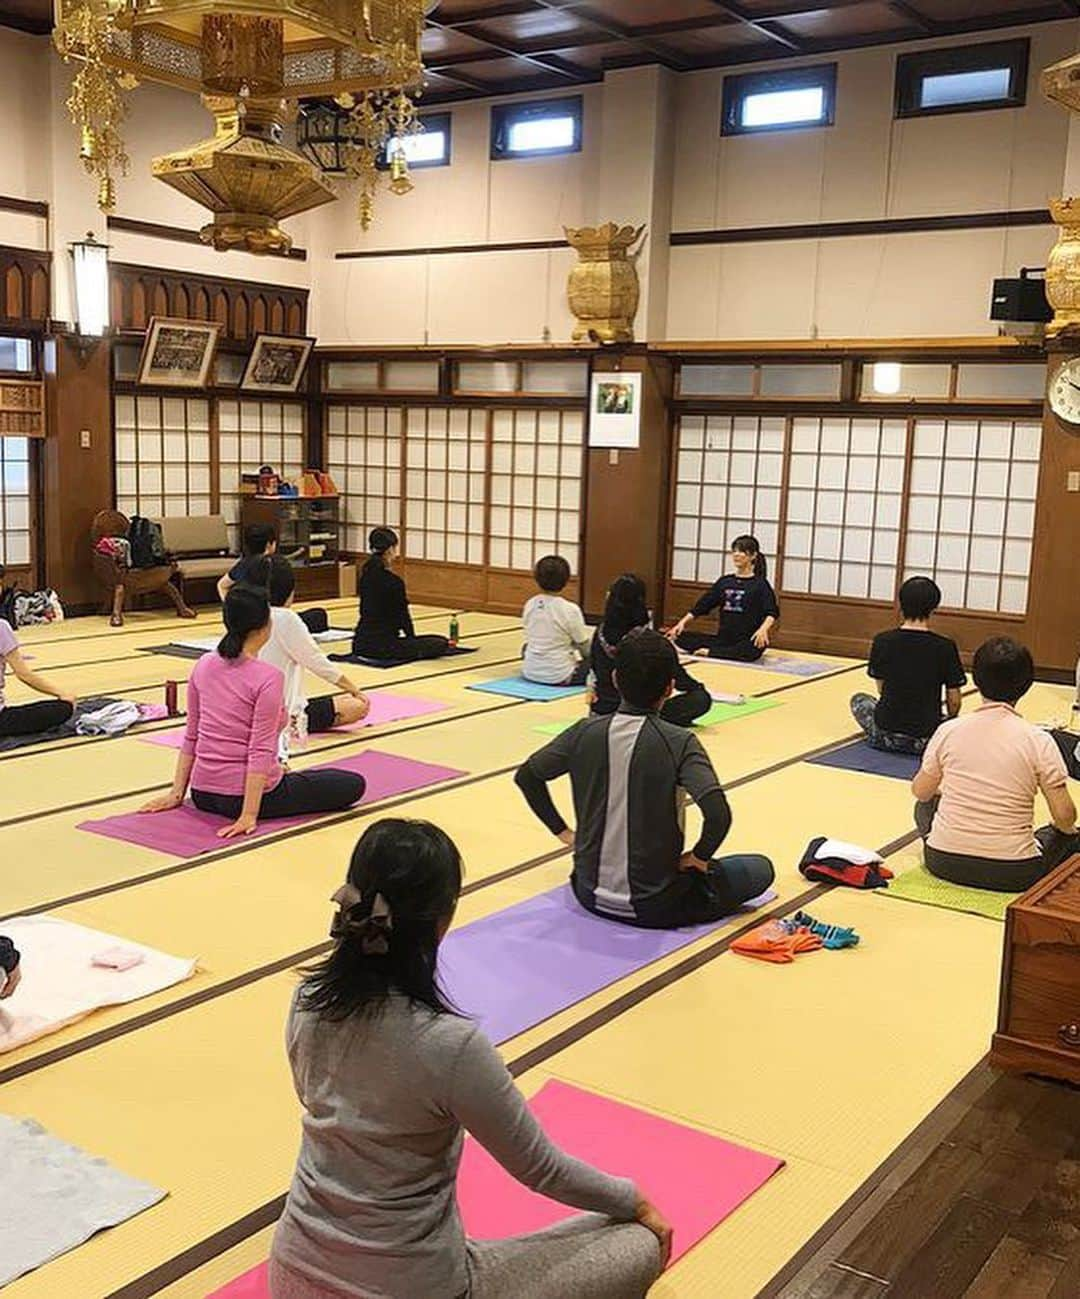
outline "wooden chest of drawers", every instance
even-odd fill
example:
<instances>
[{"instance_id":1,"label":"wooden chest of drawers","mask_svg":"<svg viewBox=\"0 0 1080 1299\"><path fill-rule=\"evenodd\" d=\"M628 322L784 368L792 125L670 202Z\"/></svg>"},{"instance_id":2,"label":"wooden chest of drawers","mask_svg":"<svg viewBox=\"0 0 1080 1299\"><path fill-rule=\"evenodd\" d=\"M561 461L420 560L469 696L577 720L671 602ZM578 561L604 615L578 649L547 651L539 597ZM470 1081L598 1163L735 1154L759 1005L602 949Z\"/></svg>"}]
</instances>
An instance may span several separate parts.
<instances>
[{"instance_id":1,"label":"wooden chest of drawers","mask_svg":"<svg viewBox=\"0 0 1080 1299\"><path fill-rule=\"evenodd\" d=\"M1080 856L1074 856L1023 895L1007 909L1004 954L998 1027L992 1042L991 1063L1005 1070L1043 1074L1080 1085Z\"/></svg>"}]
</instances>

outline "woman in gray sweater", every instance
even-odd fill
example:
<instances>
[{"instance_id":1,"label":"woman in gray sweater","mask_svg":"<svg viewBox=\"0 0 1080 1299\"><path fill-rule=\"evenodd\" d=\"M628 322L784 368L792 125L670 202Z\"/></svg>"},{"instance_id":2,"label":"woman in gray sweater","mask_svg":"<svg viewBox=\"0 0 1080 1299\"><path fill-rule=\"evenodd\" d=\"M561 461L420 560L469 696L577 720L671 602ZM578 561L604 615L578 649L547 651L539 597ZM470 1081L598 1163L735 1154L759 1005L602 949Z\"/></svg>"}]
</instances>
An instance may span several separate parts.
<instances>
[{"instance_id":1,"label":"woman in gray sweater","mask_svg":"<svg viewBox=\"0 0 1080 1299\"><path fill-rule=\"evenodd\" d=\"M546 1139L494 1047L471 1021L452 1010L437 986L437 947L450 926L461 888L462 869L459 851L445 833L429 823L386 818L370 826L356 845L331 932L336 944L325 961L307 973L293 1000L287 1028L288 1052L303 1112L301 1153L270 1258L272 1299L642 1299L669 1257L671 1227L633 1185L565 1155ZM478 1242L466 1239L454 1192L465 1129L514 1176L531 1189L585 1212L545 1231L504 1241Z\"/></svg>"}]
</instances>

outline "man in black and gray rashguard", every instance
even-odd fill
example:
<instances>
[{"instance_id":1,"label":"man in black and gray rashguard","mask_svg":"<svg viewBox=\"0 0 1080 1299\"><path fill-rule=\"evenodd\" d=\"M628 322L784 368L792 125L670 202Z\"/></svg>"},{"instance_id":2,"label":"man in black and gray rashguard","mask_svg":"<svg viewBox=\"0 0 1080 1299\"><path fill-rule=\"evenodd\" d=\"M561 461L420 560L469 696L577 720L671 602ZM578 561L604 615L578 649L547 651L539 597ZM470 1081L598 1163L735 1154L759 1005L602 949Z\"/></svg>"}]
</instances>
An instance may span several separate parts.
<instances>
[{"instance_id":1,"label":"man in black and gray rashguard","mask_svg":"<svg viewBox=\"0 0 1080 1299\"><path fill-rule=\"evenodd\" d=\"M612 920L650 928L670 928L710 921L731 913L767 890L774 878L773 864L764 856L749 854L712 859L733 822L730 808L707 754L695 734L662 720L657 713L672 691L677 661L672 643L655 631L640 629L625 635L615 654L615 680L622 702L616 714L581 721L533 755L517 771L516 782L539 819L575 852L571 883L578 901L587 909ZM571 831L552 801L547 783L565 773L570 775L578 830ZM704 821L700 838L690 852L684 852L683 808L686 794L699 805Z\"/></svg>"}]
</instances>

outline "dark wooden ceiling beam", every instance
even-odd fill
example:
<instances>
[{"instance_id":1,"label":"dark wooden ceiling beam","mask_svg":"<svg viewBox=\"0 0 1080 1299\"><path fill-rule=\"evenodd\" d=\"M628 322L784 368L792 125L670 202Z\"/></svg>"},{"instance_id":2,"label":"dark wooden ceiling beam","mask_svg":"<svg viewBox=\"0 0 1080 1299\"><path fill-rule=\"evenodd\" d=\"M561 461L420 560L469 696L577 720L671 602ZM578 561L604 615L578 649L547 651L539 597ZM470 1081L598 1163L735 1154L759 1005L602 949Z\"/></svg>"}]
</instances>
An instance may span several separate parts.
<instances>
[{"instance_id":1,"label":"dark wooden ceiling beam","mask_svg":"<svg viewBox=\"0 0 1080 1299\"><path fill-rule=\"evenodd\" d=\"M913 24L920 31L928 35L937 35L939 31L938 24L919 11L907 0L888 0L888 5L890 9Z\"/></svg>"},{"instance_id":2,"label":"dark wooden ceiling beam","mask_svg":"<svg viewBox=\"0 0 1080 1299\"><path fill-rule=\"evenodd\" d=\"M556 13L571 12L577 17L616 40L631 40L652 54L662 64L676 70L685 70L689 63L680 53L639 34L635 28L622 23L594 10L586 3L576 3L569 11L567 6L553 3L549 0L535 0L537 7ZM566 42L561 48L570 48L573 42Z\"/></svg>"},{"instance_id":3,"label":"dark wooden ceiling beam","mask_svg":"<svg viewBox=\"0 0 1080 1299\"><path fill-rule=\"evenodd\" d=\"M729 0L712 0L719 12L730 17L752 31L785 48L794 53L801 53L805 51L805 45L775 22L760 20Z\"/></svg>"},{"instance_id":4,"label":"dark wooden ceiling beam","mask_svg":"<svg viewBox=\"0 0 1080 1299\"><path fill-rule=\"evenodd\" d=\"M533 55L525 52L519 47L508 44L489 35L479 28L457 26L453 29L487 45L502 58L509 58L540 69L547 73L553 73L572 82L576 82L582 79L581 70L560 60L544 55ZM428 26L438 29L445 29L443 24L437 19L429 17L427 21ZM465 59L464 62L481 62L482 58ZM498 93L490 88L488 93Z\"/></svg>"}]
</instances>

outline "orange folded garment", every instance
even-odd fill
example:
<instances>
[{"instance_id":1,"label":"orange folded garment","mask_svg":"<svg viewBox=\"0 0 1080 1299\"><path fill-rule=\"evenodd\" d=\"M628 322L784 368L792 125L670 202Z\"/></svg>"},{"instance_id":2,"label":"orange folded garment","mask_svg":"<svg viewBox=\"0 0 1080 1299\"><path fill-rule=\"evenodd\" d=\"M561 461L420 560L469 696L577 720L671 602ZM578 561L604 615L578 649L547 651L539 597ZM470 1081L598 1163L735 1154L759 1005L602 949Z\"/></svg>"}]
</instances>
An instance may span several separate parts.
<instances>
[{"instance_id":1,"label":"orange folded garment","mask_svg":"<svg viewBox=\"0 0 1080 1299\"><path fill-rule=\"evenodd\" d=\"M822 947L824 940L802 927L791 929L781 921L773 919L765 922L734 941L731 946L731 950L752 958L774 963L793 963L797 954L813 951Z\"/></svg>"}]
</instances>

